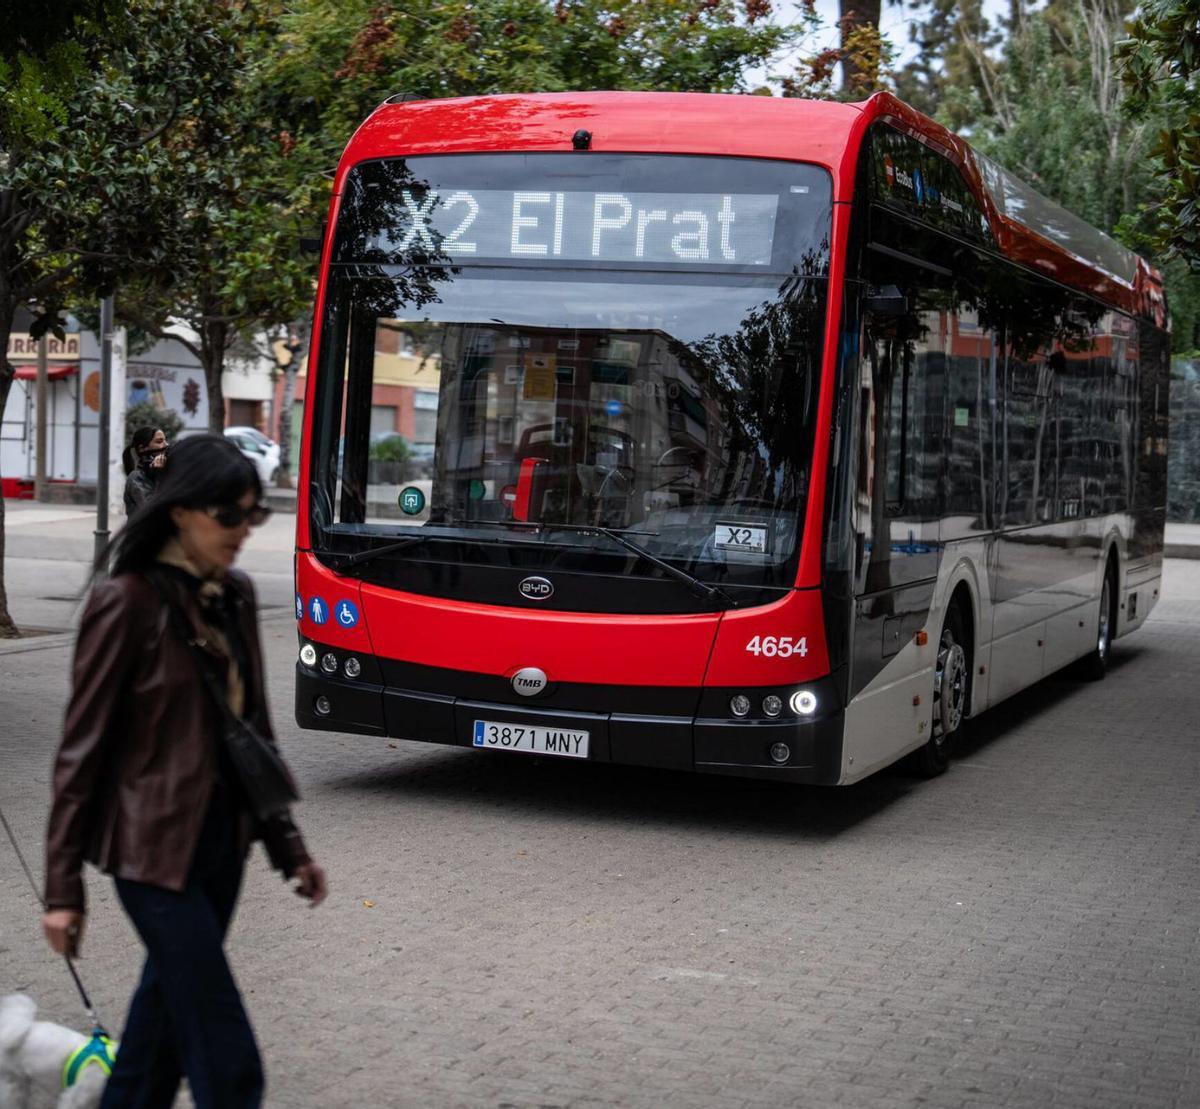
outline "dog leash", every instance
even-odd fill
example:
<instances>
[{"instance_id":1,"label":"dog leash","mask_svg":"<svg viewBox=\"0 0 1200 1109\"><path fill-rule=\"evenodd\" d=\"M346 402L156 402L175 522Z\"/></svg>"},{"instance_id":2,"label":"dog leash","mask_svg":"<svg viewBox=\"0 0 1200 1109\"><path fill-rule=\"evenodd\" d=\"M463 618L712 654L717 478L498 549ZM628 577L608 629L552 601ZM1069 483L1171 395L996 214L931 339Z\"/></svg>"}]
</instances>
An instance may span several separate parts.
<instances>
[{"instance_id":1,"label":"dog leash","mask_svg":"<svg viewBox=\"0 0 1200 1109\"><path fill-rule=\"evenodd\" d=\"M93 1027L95 1036L100 1035L107 1038L108 1033L99 1019L70 954L64 954L64 959ZM19 846L17 839L2 810L0 810L0 820L39 905L45 910L45 905L32 872Z\"/></svg>"}]
</instances>

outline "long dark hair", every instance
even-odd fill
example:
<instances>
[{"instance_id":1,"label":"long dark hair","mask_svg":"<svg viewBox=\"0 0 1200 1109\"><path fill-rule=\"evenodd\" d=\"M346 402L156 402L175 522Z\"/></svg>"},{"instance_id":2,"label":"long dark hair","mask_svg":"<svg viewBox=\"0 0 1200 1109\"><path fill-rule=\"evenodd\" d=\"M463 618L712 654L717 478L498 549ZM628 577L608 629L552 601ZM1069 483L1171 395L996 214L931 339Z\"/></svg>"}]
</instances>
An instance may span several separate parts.
<instances>
[{"instance_id":1,"label":"long dark hair","mask_svg":"<svg viewBox=\"0 0 1200 1109\"><path fill-rule=\"evenodd\" d=\"M130 475L137 465L139 454L151 441L160 429L152 427L139 427L133 433L130 443L125 449L122 456L122 461L125 474Z\"/></svg>"},{"instance_id":2,"label":"long dark hair","mask_svg":"<svg viewBox=\"0 0 1200 1109\"><path fill-rule=\"evenodd\" d=\"M198 508L236 503L247 491L253 491L256 499L262 496L261 483L254 467L231 441L222 436L204 434L187 437L173 446L154 495L133 514L102 555L96 570L113 576L143 570L152 565L166 542L177 531L169 513L173 507Z\"/></svg>"}]
</instances>

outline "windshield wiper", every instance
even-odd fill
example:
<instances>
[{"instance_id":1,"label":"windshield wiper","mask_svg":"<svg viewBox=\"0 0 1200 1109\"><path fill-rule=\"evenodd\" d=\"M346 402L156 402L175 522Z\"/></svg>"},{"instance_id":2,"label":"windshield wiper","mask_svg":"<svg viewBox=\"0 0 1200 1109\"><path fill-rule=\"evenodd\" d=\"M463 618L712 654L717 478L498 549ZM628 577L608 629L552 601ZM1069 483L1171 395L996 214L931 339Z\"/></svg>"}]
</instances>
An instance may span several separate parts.
<instances>
[{"instance_id":1,"label":"windshield wiper","mask_svg":"<svg viewBox=\"0 0 1200 1109\"><path fill-rule=\"evenodd\" d=\"M731 608L736 607L738 602L718 586L708 583L660 558L619 531L598 525L543 524L546 531L565 531L579 533L594 533L602 535L661 570L670 577L686 585L694 595L709 601L718 599Z\"/></svg>"}]
</instances>

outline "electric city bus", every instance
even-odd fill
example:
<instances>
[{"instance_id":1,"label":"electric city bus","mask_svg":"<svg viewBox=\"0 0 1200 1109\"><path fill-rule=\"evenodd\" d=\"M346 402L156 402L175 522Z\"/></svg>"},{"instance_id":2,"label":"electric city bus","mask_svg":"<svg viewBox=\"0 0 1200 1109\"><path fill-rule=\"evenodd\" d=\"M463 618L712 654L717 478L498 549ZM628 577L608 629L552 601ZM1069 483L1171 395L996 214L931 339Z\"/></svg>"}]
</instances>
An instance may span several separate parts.
<instances>
[{"instance_id":1,"label":"electric city bus","mask_svg":"<svg viewBox=\"0 0 1200 1109\"><path fill-rule=\"evenodd\" d=\"M1102 677L1112 641L1144 622L1160 591L1165 507L1169 335L1160 278L1144 261L974 152L966 142L885 93L856 104L703 94L575 93L384 103L352 137L336 173L307 377L296 550L297 718L301 726L478 748L489 757L540 755L815 783L850 784L907 755L926 775L942 771L962 722L1068 664Z\"/></svg>"}]
</instances>

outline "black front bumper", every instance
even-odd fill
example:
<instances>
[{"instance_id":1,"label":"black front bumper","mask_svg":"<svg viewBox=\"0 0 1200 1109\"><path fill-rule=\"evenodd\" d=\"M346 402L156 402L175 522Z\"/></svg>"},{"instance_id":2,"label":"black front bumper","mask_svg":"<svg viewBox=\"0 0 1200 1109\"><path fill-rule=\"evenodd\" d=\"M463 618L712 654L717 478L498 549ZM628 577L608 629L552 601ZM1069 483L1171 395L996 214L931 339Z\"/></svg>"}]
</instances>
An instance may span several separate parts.
<instances>
[{"instance_id":1,"label":"black front bumper","mask_svg":"<svg viewBox=\"0 0 1200 1109\"><path fill-rule=\"evenodd\" d=\"M535 699L520 698L503 677L377 660L357 654L363 673L354 681L341 675L344 652L316 645L320 656L332 652L340 662L333 675L297 663L295 717L301 728L359 733L472 748L475 720L532 724L590 732L589 760L819 784L836 784L841 770L843 713L836 706L833 683L827 679L806 686L817 690L821 705L830 707L811 718L737 718L719 715L735 691L751 694L757 705L768 690L681 689L556 683ZM770 757L772 746L782 741L790 749L787 761L779 764ZM320 697L328 705L328 712L317 711Z\"/></svg>"}]
</instances>

